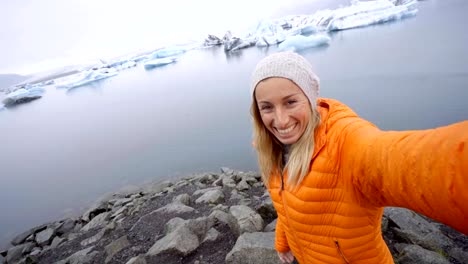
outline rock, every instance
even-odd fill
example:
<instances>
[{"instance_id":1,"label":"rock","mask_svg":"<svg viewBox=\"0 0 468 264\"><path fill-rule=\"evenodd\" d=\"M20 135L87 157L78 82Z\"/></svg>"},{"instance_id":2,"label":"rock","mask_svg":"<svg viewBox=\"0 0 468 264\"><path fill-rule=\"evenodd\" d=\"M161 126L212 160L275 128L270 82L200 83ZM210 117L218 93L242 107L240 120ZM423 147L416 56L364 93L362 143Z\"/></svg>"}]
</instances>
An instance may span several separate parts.
<instances>
[{"instance_id":1,"label":"rock","mask_svg":"<svg viewBox=\"0 0 468 264\"><path fill-rule=\"evenodd\" d=\"M263 182L258 182L254 184L253 183L253 187L259 188L257 187L263 187L264 186Z\"/></svg>"},{"instance_id":2,"label":"rock","mask_svg":"<svg viewBox=\"0 0 468 264\"><path fill-rule=\"evenodd\" d=\"M385 216L383 216L382 219L381 223L381 227L382 233L386 233L388 229L389 223L389 221L387 217Z\"/></svg>"},{"instance_id":3,"label":"rock","mask_svg":"<svg viewBox=\"0 0 468 264\"><path fill-rule=\"evenodd\" d=\"M466 264L468 263L468 252L463 250L459 248L451 248L448 253L448 255L455 259L461 263Z\"/></svg>"},{"instance_id":4,"label":"rock","mask_svg":"<svg viewBox=\"0 0 468 264\"><path fill-rule=\"evenodd\" d=\"M277 219L275 219L265 227L263 231L266 232L272 232L276 230Z\"/></svg>"},{"instance_id":5,"label":"rock","mask_svg":"<svg viewBox=\"0 0 468 264\"><path fill-rule=\"evenodd\" d=\"M36 238L35 238L38 245L42 247L50 244L52 240L56 233L55 229L49 227L49 228L46 229L36 234Z\"/></svg>"},{"instance_id":6,"label":"rock","mask_svg":"<svg viewBox=\"0 0 468 264\"><path fill-rule=\"evenodd\" d=\"M95 246L91 246L91 247L86 248L75 253L65 259L62 260L55 263L56 264L84 264L91 263L94 257L94 256L98 254L98 252L94 251L95 252L91 252L94 247Z\"/></svg>"},{"instance_id":7,"label":"rock","mask_svg":"<svg viewBox=\"0 0 468 264\"><path fill-rule=\"evenodd\" d=\"M396 261L397 263L402 264L411 264L415 263L422 264L451 264L446 258L439 254L435 252L427 250L417 245L400 244L396 244L395 247L400 253Z\"/></svg>"},{"instance_id":8,"label":"rock","mask_svg":"<svg viewBox=\"0 0 468 264\"><path fill-rule=\"evenodd\" d=\"M129 260L126 264L147 264L146 260L145 259L144 255L139 255L141 256L134 257Z\"/></svg>"},{"instance_id":9,"label":"rock","mask_svg":"<svg viewBox=\"0 0 468 264\"><path fill-rule=\"evenodd\" d=\"M242 180L237 184L236 189L240 191L245 190L251 189L249 188L251 187L247 182L247 181Z\"/></svg>"},{"instance_id":10,"label":"rock","mask_svg":"<svg viewBox=\"0 0 468 264\"><path fill-rule=\"evenodd\" d=\"M221 172L224 174L228 175L232 175L236 172L235 171L229 168L225 167L221 167Z\"/></svg>"},{"instance_id":11,"label":"rock","mask_svg":"<svg viewBox=\"0 0 468 264\"><path fill-rule=\"evenodd\" d=\"M263 198L264 199L262 203L256 208L256 211L260 214L263 219L272 219L277 217L277 213L270 196Z\"/></svg>"},{"instance_id":12,"label":"rock","mask_svg":"<svg viewBox=\"0 0 468 264\"><path fill-rule=\"evenodd\" d=\"M119 215L124 215L125 217L125 212L129 209L125 206L123 207L122 207L113 213L112 214L110 217L111 219L115 218Z\"/></svg>"},{"instance_id":13,"label":"rock","mask_svg":"<svg viewBox=\"0 0 468 264\"><path fill-rule=\"evenodd\" d=\"M179 195L175 197L174 196L173 202L176 203L181 203L181 204L189 206L190 204L190 196L187 194L183 194Z\"/></svg>"},{"instance_id":14,"label":"rock","mask_svg":"<svg viewBox=\"0 0 468 264\"><path fill-rule=\"evenodd\" d=\"M113 205L114 207L118 207L123 206L133 201L133 199L131 198L122 198L124 199L119 199L114 202Z\"/></svg>"},{"instance_id":15,"label":"rock","mask_svg":"<svg viewBox=\"0 0 468 264\"><path fill-rule=\"evenodd\" d=\"M219 210L215 210L210 214L209 218L211 218L221 223L228 225L233 233L238 237L240 234L240 228L237 220L234 216L229 213L224 212Z\"/></svg>"},{"instance_id":16,"label":"rock","mask_svg":"<svg viewBox=\"0 0 468 264\"><path fill-rule=\"evenodd\" d=\"M24 247L22 253L24 255L28 254L34 249L35 249L36 244L32 242L29 242L24 244L23 243Z\"/></svg>"},{"instance_id":17,"label":"rock","mask_svg":"<svg viewBox=\"0 0 468 264\"><path fill-rule=\"evenodd\" d=\"M9 248L7 252L6 258L5 258L7 263L13 263L21 259L23 255L23 252L26 246L25 244L21 244L23 245L19 245Z\"/></svg>"},{"instance_id":18,"label":"rock","mask_svg":"<svg viewBox=\"0 0 468 264\"><path fill-rule=\"evenodd\" d=\"M111 261L114 255L121 251L123 249L129 246L130 246L130 244L127 238L127 236L123 236L118 239L109 244L110 245L105 246L105 250L107 254L107 256L105 260L105 263L107 263Z\"/></svg>"},{"instance_id":19,"label":"rock","mask_svg":"<svg viewBox=\"0 0 468 264\"><path fill-rule=\"evenodd\" d=\"M81 246L85 247L97 242L98 241L103 237L105 233L105 229L104 228L101 230L93 236L90 237L80 242Z\"/></svg>"},{"instance_id":20,"label":"rock","mask_svg":"<svg viewBox=\"0 0 468 264\"><path fill-rule=\"evenodd\" d=\"M159 240L151 247L147 253L150 256L154 256L163 253L173 253L180 254L184 256L189 254L198 248L199 244L199 239L187 226L183 225L182 226L174 230Z\"/></svg>"},{"instance_id":21,"label":"rock","mask_svg":"<svg viewBox=\"0 0 468 264\"><path fill-rule=\"evenodd\" d=\"M234 206L230 206L230 213L236 218L240 228L240 232L241 234L245 232L257 232L262 230L263 229L263 225L264 223L262 217L254 211L249 207L244 205L238 205Z\"/></svg>"},{"instance_id":22,"label":"rock","mask_svg":"<svg viewBox=\"0 0 468 264\"><path fill-rule=\"evenodd\" d=\"M203 203L216 204L224 202L224 193L220 190L213 190L209 191L204 194L195 201L195 203L200 204L198 203Z\"/></svg>"},{"instance_id":23,"label":"rock","mask_svg":"<svg viewBox=\"0 0 468 264\"><path fill-rule=\"evenodd\" d=\"M213 187L211 188L202 189L196 190L193 194L193 196L196 196L201 195L214 190L221 190L221 188L219 187Z\"/></svg>"},{"instance_id":24,"label":"rock","mask_svg":"<svg viewBox=\"0 0 468 264\"><path fill-rule=\"evenodd\" d=\"M222 175L220 179L221 179L223 187L224 186L230 188L234 188L236 187L236 183L234 179L228 175Z\"/></svg>"},{"instance_id":25,"label":"rock","mask_svg":"<svg viewBox=\"0 0 468 264\"><path fill-rule=\"evenodd\" d=\"M109 210L108 203L106 202L100 202L95 204L83 214L82 219L83 221L87 222L91 221L94 217Z\"/></svg>"},{"instance_id":26,"label":"rock","mask_svg":"<svg viewBox=\"0 0 468 264\"><path fill-rule=\"evenodd\" d=\"M107 224L109 217L110 212L106 212L100 214L95 217L87 224L82 228L81 229L82 232L86 232L90 230L91 229L104 226Z\"/></svg>"},{"instance_id":27,"label":"rock","mask_svg":"<svg viewBox=\"0 0 468 264\"><path fill-rule=\"evenodd\" d=\"M221 235L215 228L211 228L207 233L205 237L202 242L202 243L209 242L213 242L217 240L218 240L219 236Z\"/></svg>"},{"instance_id":28,"label":"rock","mask_svg":"<svg viewBox=\"0 0 468 264\"><path fill-rule=\"evenodd\" d=\"M41 231L47 228L47 225L45 224L33 228L22 233L13 238L13 239L11 242L11 244L15 246L20 244L24 242L28 237L32 236L36 233Z\"/></svg>"},{"instance_id":29,"label":"rock","mask_svg":"<svg viewBox=\"0 0 468 264\"><path fill-rule=\"evenodd\" d=\"M178 214L187 213L195 211L195 209L191 207L185 205L181 203L172 203L155 210L156 213L173 213Z\"/></svg>"},{"instance_id":30,"label":"rock","mask_svg":"<svg viewBox=\"0 0 468 264\"><path fill-rule=\"evenodd\" d=\"M384 213L387 218L399 227L394 229L397 236L406 241L420 245L425 248L433 250L441 250L444 248L449 247L453 244L449 238L447 237L435 226L414 212L407 209L391 207L386 207Z\"/></svg>"},{"instance_id":31,"label":"rock","mask_svg":"<svg viewBox=\"0 0 468 264\"><path fill-rule=\"evenodd\" d=\"M253 233L245 233L238 238L235 245L231 251L227 254L226 259L227 264L241 263L250 264L264 264L281 263L277 255L274 245L275 236L274 232L265 233L259 232Z\"/></svg>"},{"instance_id":32,"label":"rock","mask_svg":"<svg viewBox=\"0 0 468 264\"><path fill-rule=\"evenodd\" d=\"M51 248L55 248L59 246L61 243L65 241L65 240L66 239L62 238L56 236L52 241L51 244Z\"/></svg>"},{"instance_id":33,"label":"rock","mask_svg":"<svg viewBox=\"0 0 468 264\"><path fill-rule=\"evenodd\" d=\"M173 185L172 182L168 181L162 181L164 182L153 183L148 185L143 189L143 193L146 194L154 194L162 192L164 189Z\"/></svg>"},{"instance_id":34,"label":"rock","mask_svg":"<svg viewBox=\"0 0 468 264\"><path fill-rule=\"evenodd\" d=\"M75 221L73 219L67 218L69 219L64 220L64 222L58 227L56 231L58 235L62 235L67 233L73 230L73 229L75 225Z\"/></svg>"}]
</instances>

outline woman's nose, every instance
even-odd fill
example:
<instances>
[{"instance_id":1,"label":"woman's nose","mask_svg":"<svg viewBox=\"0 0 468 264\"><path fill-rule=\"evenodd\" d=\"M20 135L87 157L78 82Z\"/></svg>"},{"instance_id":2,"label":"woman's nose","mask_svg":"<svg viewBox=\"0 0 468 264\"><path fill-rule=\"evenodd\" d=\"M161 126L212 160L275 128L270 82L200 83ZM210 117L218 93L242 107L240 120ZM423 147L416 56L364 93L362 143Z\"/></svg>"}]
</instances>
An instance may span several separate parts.
<instances>
[{"instance_id":1,"label":"woman's nose","mask_svg":"<svg viewBox=\"0 0 468 264\"><path fill-rule=\"evenodd\" d=\"M286 126L288 122L288 116L286 112L282 109L277 108L275 112L275 125L281 128L284 126Z\"/></svg>"}]
</instances>

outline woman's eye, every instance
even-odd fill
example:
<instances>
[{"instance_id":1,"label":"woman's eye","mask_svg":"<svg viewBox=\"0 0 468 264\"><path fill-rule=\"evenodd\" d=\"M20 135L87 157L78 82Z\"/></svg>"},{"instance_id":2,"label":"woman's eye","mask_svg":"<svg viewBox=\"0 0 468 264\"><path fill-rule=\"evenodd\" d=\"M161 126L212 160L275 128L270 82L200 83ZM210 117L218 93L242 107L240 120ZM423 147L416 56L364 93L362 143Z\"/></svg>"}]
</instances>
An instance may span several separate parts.
<instances>
[{"instance_id":1,"label":"woman's eye","mask_svg":"<svg viewBox=\"0 0 468 264\"><path fill-rule=\"evenodd\" d=\"M298 101L294 100L288 100L287 103L288 105L292 105L296 103Z\"/></svg>"},{"instance_id":2,"label":"woman's eye","mask_svg":"<svg viewBox=\"0 0 468 264\"><path fill-rule=\"evenodd\" d=\"M267 110L271 109L271 106L267 105L262 105L260 108L260 110Z\"/></svg>"}]
</instances>

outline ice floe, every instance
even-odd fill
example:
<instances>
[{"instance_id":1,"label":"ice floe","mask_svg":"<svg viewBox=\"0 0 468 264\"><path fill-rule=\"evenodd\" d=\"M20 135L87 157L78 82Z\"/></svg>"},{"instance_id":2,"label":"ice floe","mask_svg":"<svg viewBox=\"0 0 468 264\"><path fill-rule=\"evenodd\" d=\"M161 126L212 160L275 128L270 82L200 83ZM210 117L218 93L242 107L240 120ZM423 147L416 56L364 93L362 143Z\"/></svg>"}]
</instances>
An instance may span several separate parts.
<instances>
[{"instance_id":1,"label":"ice floe","mask_svg":"<svg viewBox=\"0 0 468 264\"><path fill-rule=\"evenodd\" d=\"M305 36L301 35L291 36L285 39L283 42L279 44L279 50L284 51L297 51L309 48L322 46L327 45L328 45L330 41L330 37L324 34L320 34L318 35Z\"/></svg>"},{"instance_id":2,"label":"ice floe","mask_svg":"<svg viewBox=\"0 0 468 264\"><path fill-rule=\"evenodd\" d=\"M57 88L63 88L70 89L82 86L87 85L96 81L116 76L118 73L115 68L99 68L97 69L92 69L76 74L65 79L59 84L58 83Z\"/></svg>"},{"instance_id":3,"label":"ice floe","mask_svg":"<svg viewBox=\"0 0 468 264\"><path fill-rule=\"evenodd\" d=\"M43 97L41 96L45 93L45 89L40 87L35 87L28 89L24 88L18 89L12 92L8 93L4 99L2 101L5 106L9 106L22 103L28 102Z\"/></svg>"},{"instance_id":4,"label":"ice floe","mask_svg":"<svg viewBox=\"0 0 468 264\"><path fill-rule=\"evenodd\" d=\"M174 57L170 57L168 58L164 58L148 60L149 61L144 62L144 65L145 69L150 69L167 65L175 62L178 60Z\"/></svg>"}]
</instances>

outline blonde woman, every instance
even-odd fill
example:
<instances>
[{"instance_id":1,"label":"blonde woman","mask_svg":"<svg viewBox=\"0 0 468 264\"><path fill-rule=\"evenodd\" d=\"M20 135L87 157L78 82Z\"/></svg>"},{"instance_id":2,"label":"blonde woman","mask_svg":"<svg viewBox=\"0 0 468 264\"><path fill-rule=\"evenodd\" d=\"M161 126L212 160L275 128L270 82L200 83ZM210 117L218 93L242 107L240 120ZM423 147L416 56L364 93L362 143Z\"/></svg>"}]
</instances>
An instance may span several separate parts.
<instances>
[{"instance_id":1,"label":"blonde woman","mask_svg":"<svg viewBox=\"0 0 468 264\"><path fill-rule=\"evenodd\" d=\"M381 220L384 206L395 206L409 208L448 225L464 233L468 234L468 121L434 129L415 131L382 131L369 122L360 118L347 106L336 100L319 98L319 80L308 61L296 53L283 52L271 55L259 62L253 74L252 92L253 100L251 108L254 130L254 145L258 153L258 160L261 173L278 213L275 244L279 257L283 263L291 263L295 258L300 263L393 263L393 259L382 237L381 230Z\"/></svg>"}]
</instances>

